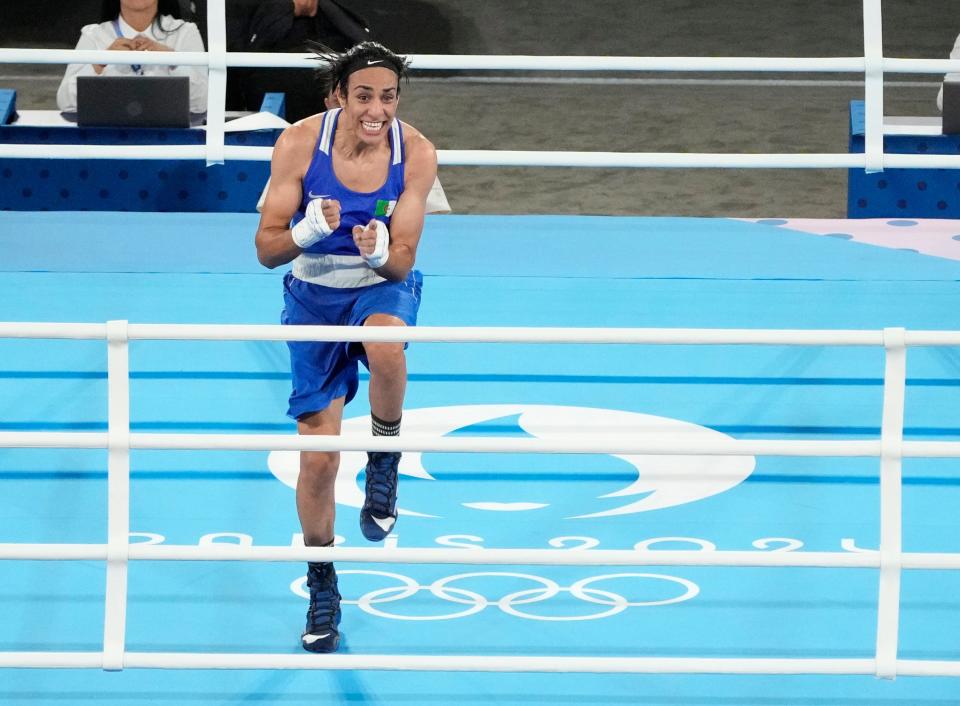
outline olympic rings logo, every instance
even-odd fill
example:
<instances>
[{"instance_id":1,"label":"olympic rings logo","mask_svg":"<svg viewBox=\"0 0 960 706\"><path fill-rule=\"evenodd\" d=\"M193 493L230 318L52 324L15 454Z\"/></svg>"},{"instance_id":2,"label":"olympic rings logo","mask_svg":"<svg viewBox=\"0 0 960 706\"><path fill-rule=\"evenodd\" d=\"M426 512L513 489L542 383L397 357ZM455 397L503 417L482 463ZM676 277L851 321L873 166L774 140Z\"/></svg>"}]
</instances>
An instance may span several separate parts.
<instances>
[{"instance_id":1,"label":"olympic rings logo","mask_svg":"<svg viewBox=\"0 0 960 706\"><path fill-rule=\"evenodd\" d=\"M338 576L363 575L382 577L397 581L400 585L371 590L354 600L343 598L341 604L356 605L369 614L396 620L423 621L450 620L470 616L493 606L507 614L523 619L546 621L576 621L600 619L618 614L630 607L646 607L668 605L687 601L699 594L699 586L689 580L677 577L650 573L617 573L590 577L576 581L567 588L550 579L532 574L509 572L475 572L451 575L424 586L406 575L376 570L338 570ZM673 597L632 601L619 593L595 587L594 584L615 579L636 579L674 584L682 588L683 592ZM390 612L378 606L400 602L413 597L425 590L444 602L466 606L462 609L438 615L413 615ZM547 601L562 593L567 593L582 602L602 606L601 610L581 615L546 615L526 611L526 606ZM537 586L492 597L465 588L452 586L454 582L495 577L530 581ZM292 582L290 588L295 594L310 599L305 576Z\"/></svg>"}]
</instances>

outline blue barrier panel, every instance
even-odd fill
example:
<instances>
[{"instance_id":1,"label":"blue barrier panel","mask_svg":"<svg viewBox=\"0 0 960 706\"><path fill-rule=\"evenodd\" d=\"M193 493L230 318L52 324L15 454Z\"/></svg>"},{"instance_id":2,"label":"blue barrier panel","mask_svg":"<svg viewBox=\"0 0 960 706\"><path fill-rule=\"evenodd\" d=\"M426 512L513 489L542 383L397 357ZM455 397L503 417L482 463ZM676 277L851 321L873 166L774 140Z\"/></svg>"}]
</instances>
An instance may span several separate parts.
<instances>
[{"instance_id":1,"label":"blue barrier panel","mask_svg":"<svg viewBox=\"0 0 960 706\"><path fill-rule=\"evenodd\" d=\"M269 161L233 161L209 167L201 160L0 159L0 210L63 211L169 211L192 212L253 212L269 174ZM205 144L205 132L197 129L118 128L85 128L69 126L0 125L0 144L162 145ZM281 131L274 129L226 134L226 145L273 146Z\"/></svg>"},{"instance_id":2,"label":"blue barrier panel","mask_svg":"<svg viewBox=\"0 0 960 706\"><path fill-rule=\"evenodd\" d=\"M862 169L849 169L848 174L848 204L847 217L852 218L877 218L900 217L953 219L960 218L960 170L940 169L886 169L881 172L868 174ZM884 135L884 152L894 154L960 154L960 135ZM861 153L865 152L864 101L855 100L850 102L850 130L849 153Z\"/></svg>"}]
</instances>

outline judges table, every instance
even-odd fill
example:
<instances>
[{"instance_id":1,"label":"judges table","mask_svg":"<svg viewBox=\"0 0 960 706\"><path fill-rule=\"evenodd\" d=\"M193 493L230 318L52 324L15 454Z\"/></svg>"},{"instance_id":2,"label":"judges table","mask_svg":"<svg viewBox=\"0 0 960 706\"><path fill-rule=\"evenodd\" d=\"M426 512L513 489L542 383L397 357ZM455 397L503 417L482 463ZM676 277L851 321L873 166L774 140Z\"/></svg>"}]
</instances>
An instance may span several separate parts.
<instances>
[{"instance_id":1,"label":"judges table","mask_svg":"<svg viewBox=\"0 0 960 706\"><path fill-rule=\"evenodd\" d=\"M848 173L848 207L847 214L849 218L879 218L900 217L954 219L960 218L960 169L886 169L881 172L868 174L862 169L851 169ZM892 117L886 116L883 123L885 152L896 154L945 154L960 155L960 135L941 135L941 119L937 117ZM864 101L850 101L850 153L863 153L865 149Z\"/></svg>"},{"instance_id":2,"label":"judges table","mask_svg":"<svg viewBox=\"0 0 960 706\"><path fill-rule=\"evenodd\" d=\"M269 161L232 161L207 167L204 161L180 160L41 159L0 159L0 210L235 212L253 212L269 174ZM133 145L162 145L205 144L206 135L203 127L180 129L139 128L84 128L67 121L56 111L28 111L20 111L16 123L0 126L0 144ZM273 146L286 123L279 116L264 112L227 120L225 139L226 145Z\"/></svg>"}]
</instances>

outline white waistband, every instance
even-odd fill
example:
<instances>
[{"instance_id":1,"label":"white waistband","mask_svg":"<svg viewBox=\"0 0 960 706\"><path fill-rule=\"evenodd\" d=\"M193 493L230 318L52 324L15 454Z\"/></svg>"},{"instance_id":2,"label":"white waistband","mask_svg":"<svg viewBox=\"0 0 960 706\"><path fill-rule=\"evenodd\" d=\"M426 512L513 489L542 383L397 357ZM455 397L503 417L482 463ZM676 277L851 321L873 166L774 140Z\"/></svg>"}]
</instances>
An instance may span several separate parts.
<instances>
[{"instance_id":1,"label":"white waistband","mask_svg":"<svg viewBox=\"0 0 960 706\"><path fill-rule=\"evenodd\" d=\"M373 285L386 280L380 276L359 256L345 255L317 254L304 252L292 261L292 275L298 279L323 286L338 288L350 288Z\"/></svg>"}]
</instances>

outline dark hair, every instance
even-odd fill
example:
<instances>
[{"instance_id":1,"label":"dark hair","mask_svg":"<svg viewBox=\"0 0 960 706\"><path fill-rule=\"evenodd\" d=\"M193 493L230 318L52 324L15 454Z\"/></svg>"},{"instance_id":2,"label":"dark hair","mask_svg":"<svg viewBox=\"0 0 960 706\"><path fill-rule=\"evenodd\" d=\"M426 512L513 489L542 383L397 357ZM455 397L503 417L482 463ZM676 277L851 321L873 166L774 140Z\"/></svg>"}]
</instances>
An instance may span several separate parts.
<instances>
[{"instance_id":1,"label":"dark hair","mask_svg":"<svg viewBox=\"0 0 960 706\"><path fill-rule=\"evenodd\" d=\"M153 21L159 31L165 33L170 33L179 30L183 25L182 12L179 0L158 0L157 13ZM120 16L120 0L101 0L100 22L110 22ZM170 16L181 21L170 27L165 27L161 25L161 18L164 16Z\"/></svg>"},{"instance_id":2,"label":"dark hair","mask_svg":"<svg viewBox=\"0 0 960 706\"><path fill-rule=\"evenodd\" d=\"M313 42L309 46L315 53L320 65L316 72L316 76L322 95L326 96L335 89L345 90L350 74L369 65L368 62L375 62L395 72L398 77L398 93L400 78L408 79L409 60L404 56L398 55L377 42L364 41L343 52L337 52L326 46Z\"/></svg>"}]
</instances>

